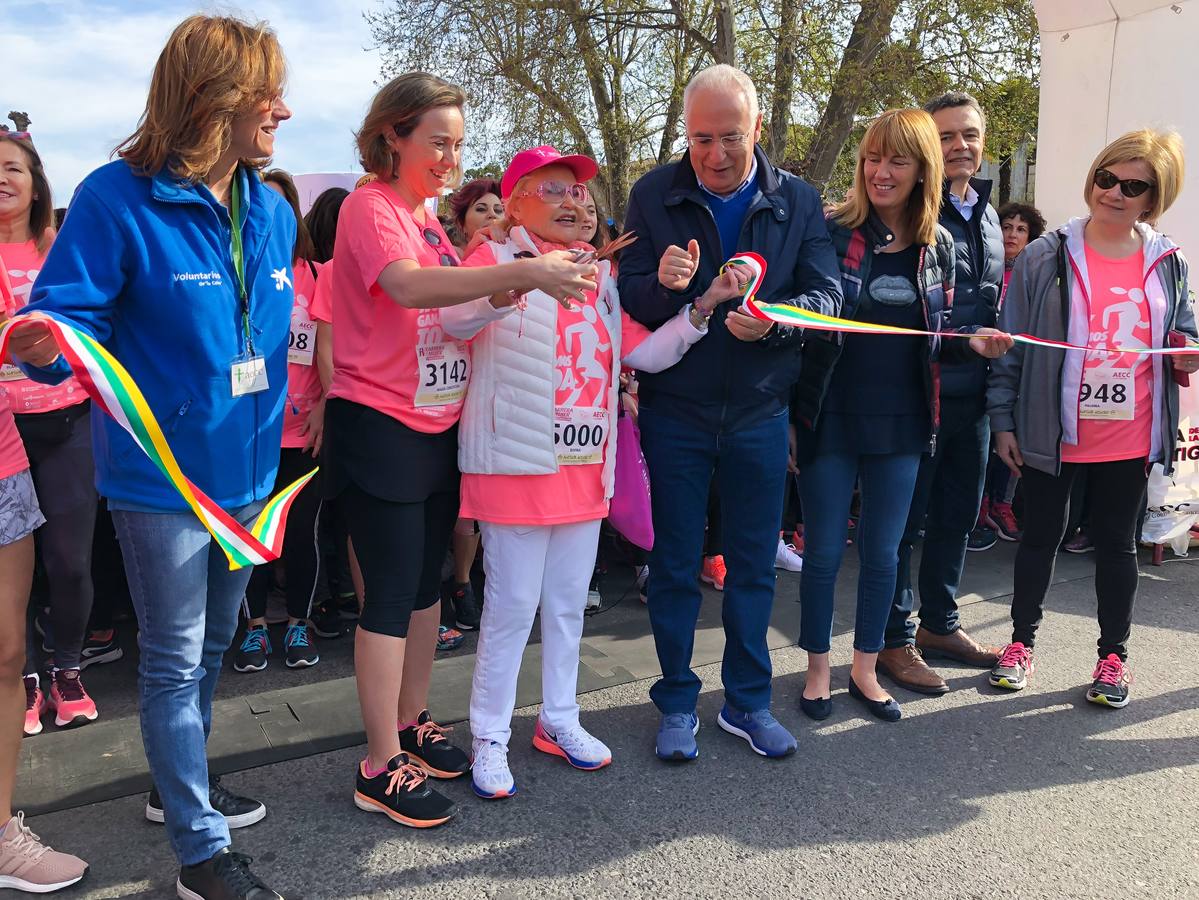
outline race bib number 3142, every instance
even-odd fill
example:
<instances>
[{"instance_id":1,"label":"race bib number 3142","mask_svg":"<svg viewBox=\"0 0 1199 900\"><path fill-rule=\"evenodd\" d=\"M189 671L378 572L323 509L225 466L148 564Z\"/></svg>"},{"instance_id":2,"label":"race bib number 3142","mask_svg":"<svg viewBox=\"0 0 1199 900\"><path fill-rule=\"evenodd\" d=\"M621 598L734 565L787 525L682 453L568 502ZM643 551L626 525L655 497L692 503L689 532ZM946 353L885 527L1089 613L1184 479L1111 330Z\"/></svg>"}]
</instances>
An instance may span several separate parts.
<instances>
[{"instance_id":1,"label":"race bib number 3142","mask_svg":"<svg viewBox=\"0 0 1199 900\"><path fill-rule=\"evenodd\" d=\"M417 346L418 372L418 385L414 401L416 408L448 405L461 402L464 398L470 372L469 356L465 349L454 343L440 343Z\"/></svg>"}]
</instances>

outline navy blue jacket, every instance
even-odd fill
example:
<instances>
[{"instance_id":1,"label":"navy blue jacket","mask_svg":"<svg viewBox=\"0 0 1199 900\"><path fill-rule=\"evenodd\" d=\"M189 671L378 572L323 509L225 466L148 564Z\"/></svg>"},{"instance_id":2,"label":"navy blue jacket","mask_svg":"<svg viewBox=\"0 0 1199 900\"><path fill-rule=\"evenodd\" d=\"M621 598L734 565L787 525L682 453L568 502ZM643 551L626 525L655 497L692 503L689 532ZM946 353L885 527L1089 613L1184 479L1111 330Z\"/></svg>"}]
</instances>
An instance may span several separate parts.
<instances>
[{"instance_id":1,"label":"navy blue jacket","mask_svg":"<svg viewBox=\"0 0 1199 900\"><path fill-rule=\"evenodd\" d=\"M969 182L979 196L971 219L967 222L952 202L947 181L943 195L940 223L952 236L955 244L956 284L950 327L956 330L996 326L1004 277L1004 254L1002 233L997 214L989 204L993 182L973 177ZM941 394L945 397L976 397L981 403L985 398L989 360L974 355L967 362L943 365Z\"/></svg>"},{"instance_id":2,"label":"navy blue jacket","mask_svg":"<svg viewBox=\"0 0 1199 900\"><path fill-rule=\"evenodd\" d=\"M621 253L618 280L622 305L634 319L651 328L661 325L707 289L723 262L719 233L687 154L679 161L655 169L638 180L631 192L625 228L636 233L638 240ZM711 431L735 430L751 426L786 411L789 391L800 374L802 331L776 327L763 342L743 342L730 335L723 320L740 301L732 300L721 305L712 316L707 337L695 344L678 364L660 373L640 376L640 401L644 406ZM757 189L743 224L737 250L758 252L767 262L767 273L757 299L772 303L788 303L830 315L839 314L842 296L837 260L825 226L820 198L816 190L799 178L773 167L757 146ZM687 291L669 291L658 282L658 263L670 244L686 248L690 239L697 239L701 252L698 270Z\"/></svg>"},{"instance_id":3,"label":"navy blue jacket","mask_svg":"<svg viewBox=\"0 0 1199 900\"><path fill-rule=\"evenodd\" d=\"M269 389L233 398L230 367L246 348L232 249L229 212L202 183L193 185L164 169L152 178L135 174L124 161L114 161L91 173L83 182L35 284L28 307L64 321L94 337L121 362L141 388L185 475L219 505L231 510L268 497L276 478L287 380L286 356L293 297L291 262L297 222L289 206L255 174L239 167L242 231L251 328L256 352L265 358ZM98 493L124 505L167 511L186 511L186 502L115 421L100 413L91 417ZM47 369L23 367L34 380L55 383L70 374L64 358Z\"/></svg>"}]
</instances>

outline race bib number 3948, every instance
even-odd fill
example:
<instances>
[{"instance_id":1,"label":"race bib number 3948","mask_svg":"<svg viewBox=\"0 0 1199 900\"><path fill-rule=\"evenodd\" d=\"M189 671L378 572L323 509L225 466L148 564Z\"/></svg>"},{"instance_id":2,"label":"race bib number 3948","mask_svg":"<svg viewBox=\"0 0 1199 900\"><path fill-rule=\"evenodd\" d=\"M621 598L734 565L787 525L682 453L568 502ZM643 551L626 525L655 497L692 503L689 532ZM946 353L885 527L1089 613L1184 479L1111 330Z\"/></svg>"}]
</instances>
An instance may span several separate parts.
<instances>
[{"instance_id":1,"label":"race bib number 3948","mask_svg":"<svg viewBox=\"0 0 1199 900\"><path fill-rule=\"evenodd\" d=\"M1131 421L1135 415L1135 368L1121 368L1093 367L1086 370L1080 392L1079 418L1096 420Z\"/></svg>"},{"instance_id":2,"label":"race bib number 3948","mask_svg":"<svg viewBox=\"0 0 1199 900\"><path fill-rule=\"evenodd\" d=\"M461 402L464 398L470 372L469 357L466 350L453 342L417 346L418 372L418 384L413 404L418 408L447 405Z\"/></svg>"},{"instance_id":3,"label":"race bib number 3948","mask_svg":"<svg viewBox=\"0 0 1199 900\"><path fill-rule=\"evenodd\" d=\"M599 464L603 459L603 451L606 443L609 423L608 409L598 407L560 407L555 407L554 424L554 444L558 466Z\"/></svg>"}]
</instances>

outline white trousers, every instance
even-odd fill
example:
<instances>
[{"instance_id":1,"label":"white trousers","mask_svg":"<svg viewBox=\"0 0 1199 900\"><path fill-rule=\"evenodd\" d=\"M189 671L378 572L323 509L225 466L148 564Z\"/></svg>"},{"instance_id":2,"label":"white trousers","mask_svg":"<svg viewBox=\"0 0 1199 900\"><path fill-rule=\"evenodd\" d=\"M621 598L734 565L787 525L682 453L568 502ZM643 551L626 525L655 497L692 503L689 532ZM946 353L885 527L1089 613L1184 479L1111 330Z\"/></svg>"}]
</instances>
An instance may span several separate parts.
<instances>
[{"instance_id":1,"label":"white trousers","mask_svg":"<svg viewBox=\"0 0 1199 900\"><path fill-rule=\"evenodd\" d=\"M470 724L473 737L508 745L522 657L537 610L541 609L543 723L552 731L578 725L579 707L576 699L579 652L587 594L596 559L601 519L577 523L547 526L516 526L480 522L486 579L483 609L470 704Z\"/></svg>"}]
</instances>

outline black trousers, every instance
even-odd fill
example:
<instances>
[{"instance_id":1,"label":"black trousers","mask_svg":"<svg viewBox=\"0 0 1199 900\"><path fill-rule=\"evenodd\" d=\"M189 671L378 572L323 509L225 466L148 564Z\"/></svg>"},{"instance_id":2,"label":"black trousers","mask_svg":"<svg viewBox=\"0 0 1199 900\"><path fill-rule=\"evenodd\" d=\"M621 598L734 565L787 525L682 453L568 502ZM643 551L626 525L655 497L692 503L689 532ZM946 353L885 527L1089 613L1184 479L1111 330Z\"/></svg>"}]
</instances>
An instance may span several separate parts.
<instances>
[{"instance_id":1,"label":"black trousers","mask_svg":"<svg viewBox=\"0 0 1199 900\"><path fill-rule=\"evenodd\" d=\"M1101 658L1113 653L1125 659L1138 581L1135 532L1144 506L1147 481L1145 458L1097 463L1063 463L1057 477L1026 466L1022 470L1024 481L1024 530L1015 563L1012 611L1014 641L1032 647L1042 615L1043 602L1053 575L1056 556L1069 522L1071 491L1077 481L1083 478L1090 501L1088 534L1094 544L1099 628L1098 653Z\"/></svg>"}]
</instances>

